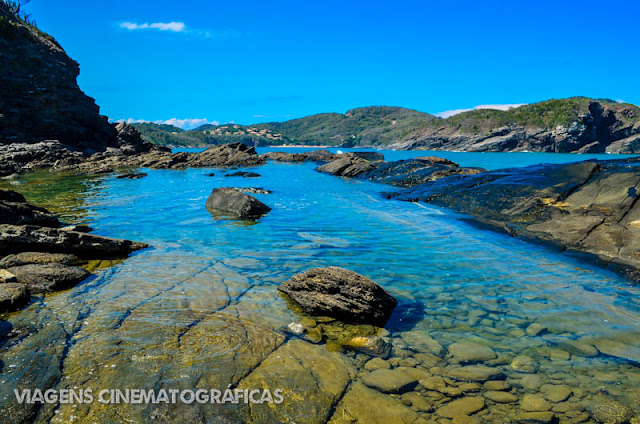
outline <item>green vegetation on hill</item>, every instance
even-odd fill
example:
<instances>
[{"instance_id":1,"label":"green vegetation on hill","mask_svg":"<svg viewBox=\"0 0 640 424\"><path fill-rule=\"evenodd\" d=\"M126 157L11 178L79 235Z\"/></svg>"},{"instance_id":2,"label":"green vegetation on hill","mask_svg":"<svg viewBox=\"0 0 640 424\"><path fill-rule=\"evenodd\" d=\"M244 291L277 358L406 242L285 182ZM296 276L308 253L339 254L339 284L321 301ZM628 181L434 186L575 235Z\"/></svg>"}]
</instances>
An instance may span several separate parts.
<instances>
[{"instance_id":1,"label":"green vegetation on hill","mask_svg":"<svg viewBox=\"0 0 640 424\"><path fill-rule=\"evenodd\" d=\"M522 106L505 111L485 109L464 112L446 119L440 122L441 126L459 130L461 132L473 134L483 133L504 126L511 125L544 129L551 129L561 125L565 126L577 121L583 116L589 113L589 104L595 100L584 97L572 97L565 99L554 99ZM640 108L631 104L618 103L609 99L598 99L597 101L617 111L627 108L633 109L640 112ZM627 120L631 118L621 114L620 118ZM640 118L640 113L635 116Z\"/></svg>"},{"instance_id":2,"label":"green vegetation on hill","mask_svg":"<svg viewBox=\"0 0 640 424\"><path fill-rule=\"evenodd\" d=\"M226 124L222 125L205 125L190 131L183 131L174 127L151 124L135 124L146 140L154 143L175 146L204 146L236 141L263 146L289 145L334 146L350 147L355 146L383 146L407 140L415 136L427 134L464 134L473 135L487 133L498 128L510 125L529 128L552 129L560 125L566 126L578 121L589 112L589 105L595 100L584 97L573 97L565 99L555 99L527 105L505 111L484 109L468 111L445 119L417 111L398 107L377 106L354 109L344 114L334 113L323 113L283 122L276 122L251 125ZM640 121L640 108L633 105L620 103L607 99L598 99L599 103L615 111L617 116L626 123Z\"/></svg>"},{"instance_id":3,"label":"green vegetation on hill","mask_svg":"<svg viewBox=\"0 0 640 424\"><path fill-rule=\"evenodd\" d=\"M319 114L283 122L256 125L257 128L270 130L281 134L296 144L312 145L353 146L363 145L372 146L390 144L397 140L408 137L440 120L435 116L413 110L396 107L375 106L350 110L346 114L330 113Z\"/></svg>"}]
</instances>

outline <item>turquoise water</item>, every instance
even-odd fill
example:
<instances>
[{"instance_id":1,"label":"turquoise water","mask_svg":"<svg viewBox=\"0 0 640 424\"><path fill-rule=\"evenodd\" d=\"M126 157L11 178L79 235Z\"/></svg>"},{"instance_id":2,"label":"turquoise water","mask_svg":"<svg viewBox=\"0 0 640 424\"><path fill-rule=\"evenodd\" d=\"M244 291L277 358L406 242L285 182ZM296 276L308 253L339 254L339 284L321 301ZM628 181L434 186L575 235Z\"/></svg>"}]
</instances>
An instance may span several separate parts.
<instances>
[{"instance_id":1,"label":"turquoise water","mask_svg":"<svg viewBox=\"0 0 640 424\"><path fill-rule=\"evenodd\" d=\"M640 387L640 369L633 360L639 359L640 288L616 274L549 248L474 227L449 210L419 204L385 200L378 196L387 186L329 176L314 171L315 164L272 163L253 169L261 178L224 177L222 169L145 170L149 176L135 181L106 177L80 186L81 196L44 196L57 183L44 174L25 177L12 187L27 194L28 198L61 211L82 207L82 220L95 227L98 234L147 242L152 246L122 263L98 272L96 277L67 292L50 295L23 311L6 317L15 330L27 333L21 343L6 343L0 352L4 367L0 373L0 402L11 402L11 391L26 380L46 383L31 375L42 366L42 357L34 353L33 346L50 346L42 349L54 362L48 369L56 387L150 386L225 387L260 375L261 366L287 343L286 325L299 320L276 291L278 284L311 267L341 266L363 274L380 284L399 300L399 307L386 327L394 358L420 358L419 354L433 354L433 347L422 337L427 334L445 348L455 341L468 340L491 347L499 357L488 365L502 369L518 398L528 391L518 383L524 376L509 365L518 354L532 357L539 366L535 373L544 382L570 385L575 401L585 402L603 388L620 395ZM215 219L203 206L212 189L223 186L267 188L274 193L256 196L273 210L256 223ZM139 423L148 419L140 406L62 405L43 408L38 415L40 422L65 421L73 415L78 422L125 417ZM433 152L465 165L492 169L543 162L584 160L595 155L457 153ZM585 357L566 346L574 341L600 347L613 343L623 347L612 354ZM518 413L518 406L487 403L483 413L487 422L498 422ZM334 352L358 370L347 379L359 382L367 355ZM303 422L324 422L330 417L282 409L284 416ZM180 415L194 410L211 419L228 413L210 406L181 406ZM388 160L432 154L428 152L383 152ZM540 323L548 330L532 337L524 333L531 323ZM457 366L445 352L442 356L444 370ZM293 380L288 383L294 392L319 390L295 385ZM436 418L431 411L422 418Z\"/></svg>"}]
</instances>

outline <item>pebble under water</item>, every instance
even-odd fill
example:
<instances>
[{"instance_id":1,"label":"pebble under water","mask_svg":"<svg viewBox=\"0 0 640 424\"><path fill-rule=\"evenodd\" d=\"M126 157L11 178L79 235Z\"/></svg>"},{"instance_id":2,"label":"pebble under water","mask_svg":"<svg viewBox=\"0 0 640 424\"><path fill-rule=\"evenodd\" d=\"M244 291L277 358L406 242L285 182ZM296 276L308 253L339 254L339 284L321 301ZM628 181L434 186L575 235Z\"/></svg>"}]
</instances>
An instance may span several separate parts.
<instances>
[{"instance_id":1,"label":"pebble under water","mask_svg":"<svg viewBox=\"0 0 640 424\"><path fill-rule=\"evenodd\" d=\"M618 275L551 248L479 228L452 211L428 205L386 200L378 195L393 188L372 183L333 177L314 172L315 164L270 163L250 170L262 174L259 178L225 177L224 169L144 170L149 176L135 180L117 179L113 176L87 177L38 173L1 181L1 186L22 192L28 200L60 214L66 221L91 224L97 234L146 242L152 246L123 261L96 263L95 276L72 289L36 298L26 310L2 316L0 323L0 400L5 422L216 422L377 423L640 422L640 287ZM363 326L358 328L306 317L289 308L276 286L310 267L341 266L373 279L400 301L384 330ZM18 405L13 389L38 388L77 389L220 389L283 389L283 404L66 404ZM203 206L213 187L262 187L274 193L254 195L273 209L256 223L214 218ZM553 154L465 154L437 153L465 165L495 168L561 159ZM389 357L375 357L343 348L340 342L356 335L380 334L391 346ZM287 329L291 323L301 323L308 332L300 337ZM565 161L587 159L570 155Z\"/></svg>"}]
</instances>

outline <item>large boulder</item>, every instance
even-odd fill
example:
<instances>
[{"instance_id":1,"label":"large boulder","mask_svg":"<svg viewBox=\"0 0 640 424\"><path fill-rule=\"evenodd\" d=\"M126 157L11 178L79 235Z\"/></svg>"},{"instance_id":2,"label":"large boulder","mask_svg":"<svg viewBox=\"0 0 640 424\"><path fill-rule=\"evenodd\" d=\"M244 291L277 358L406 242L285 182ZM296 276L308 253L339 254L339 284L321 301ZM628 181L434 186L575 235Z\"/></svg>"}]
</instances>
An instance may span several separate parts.
<instances>
[{"instance_id":1,"label":"large boulder","mask_svg":"<svg viewBox=\"0 0 640 424\"><path fill-rule=\"evenodd\" d=\"M242 219L255 219L269 212L271 208L252 196L246 194L238 189L229 187L223 187L214 189L206 202L207 209L226 215L233 216Z\"/></svg>"},{"instance_id":2,"label":"large boulder","mask_svg":"<svg viewBox=\"0 0 640 424\"><path fill-rule=\"evenodd\" d=\"M127 240L104 237L76 231L70 231L54 228L41 227L29 225L0 225L0 255L6 255L18 252L39 252L70 253L82 258L93 259L122 258L134 251L148 247L146 243L140 243Z\"/></svg>"},{"instance_id":3,"label":"large boulder","mask_svg":"<svg viewBox=\"0 0 640 424\"><path fill-rule=\"evenodd\" d=\"M87 278L91 274L86 270L79 267L56 264L32 264L8 268L7 271L15 276L19 284L26 285L32 292L46 292L62 290L72 287Z\"/></svg>"},{"instance_id":4,"label":"large boulder","mask_svg":"<svg viewBox=\"0 0 640 424\"><path fill-rule=\"evenodd\" d=\"M279 286L278 290L284 293L301 307L303 311L311 315L332 317L344 322L359 324L369 324L383 327L390 317L398 302L379 285L367 278L352 271L337 267L329 267L327 268L315 268L294 276Z\"/></svg>"},{"instance_id":5,"label":"large boulder","mask_svg":"<svg viewBox=\"0 0 640 424\"><path fill-rule=\"evenodd\" d=\"M29 303L30 297L29 289L25 285L17 283L5 283L0 285L0 313L11 312L20 309Z\"/></svg>"}]
</instances>

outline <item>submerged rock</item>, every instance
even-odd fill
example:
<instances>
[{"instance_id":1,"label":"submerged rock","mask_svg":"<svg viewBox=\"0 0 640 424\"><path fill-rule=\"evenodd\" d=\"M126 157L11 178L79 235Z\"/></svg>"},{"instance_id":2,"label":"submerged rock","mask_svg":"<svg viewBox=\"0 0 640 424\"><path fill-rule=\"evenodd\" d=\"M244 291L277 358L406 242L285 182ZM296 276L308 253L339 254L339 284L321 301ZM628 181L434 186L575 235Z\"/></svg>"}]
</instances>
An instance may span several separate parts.
<instances>
[{"instance_id":1,"label":"submerged rock","mask_svg":"<svg viewBox=\"0 0 640 424\"><path fill-rule=\"evenodd\" d=\"M391 346L380 337L375 335L369 336L356 336L341 342L341 345L346 348L370 355L386 357L390 354Z\"/></svg>"},{"instance_id":2,"label":"submerged rock","mask_svg":"<svg viewBox=\"0 0 640 424\"><path fill-rule=\"evenodd\" d=\"M410 424L419 423L421 419L419 415L403 404L395 398L384 394L365 386L361 383L357 382L349 389L335 409L335 411L328 424L388 424L392 423L403 424Z\"/></svg>"},{"instance_id":3,"label":"submerged rock","mask_svg":"<svg viewBox=\"0 0 640 424\"><path fill-rule=\"evenodd\" d=\"M20 309L28 304L30 299L30 293L28 288L24 284L16 283L2 283L0 286L0 313L11 312Z\"/></svg>"},{"instance_id":4,"label":"submerged rock","mask_svg":"<svg viewBox=\"0 0 640 424\"><path fill-rule=\"evenodd\" d=\"M592 397L587 405L587 410L597 422L611 424L625 424L632 418L633 414L631 410L614 399L610 396L603 393L598 393L596 396Z\"/></svg>"},{"instance_id":5,"label":"submerged rock","mask_svg":"<svg viewBox=\"0 0 640 424\"><path fill-rule=\"evenodd\" d=\"M286 294L306 312L311 315L332 317L345 322L369 324L379 326L384 326L397 304L396 300L381 287L371 280L352 271L337 267L329 267L327 268L315 268L296 275L279 286L278 290Z\"/></svg>"},{"instance_id":6,"label":"submerged rock","mask_svg":"<svg viewBox=\"0 0 640 424\"><path fill-rule=\"evenodd\" d=\"M236 177L253 178L257 178L261 176L260 174L253 172L242 171L238 171L233 173L224 175L224 177Z\"/></svg>"},{"instance_id":7,"label":"submerged rock","mask_svg":"<svg viewBox=\"0 0 640 424\"><path fill-rule=\"evenodd\" d=\"M58 264L33 264L8 268L7 271L15 275L17 282L24 285L34 292L45 292L63 290L74 286L85 279L91 274L83 268Z\"/></svg>"},{"instance_id":8,"label":"submerged rock","mask_svg":"<svg viewBox=\"0 0 640 424\"><path fill-rule=\"evenodd\" d=\"M255 219L260 217L271 211L271 208L252 196L242 193L240 189L228 187L214 189L206 202L207 209L218 211L222 213L231 215L241 219Z\"/></svg>"},{"instance_id":9,"label":"submerged rock","mask_svg":"<svg viewBox=\"0 0 640 424\"><path fill-rule=\"evenodd\" d=\"M128 173L119 175L115 178L120 179L139 179L144 177L148 175L147 174L142 172L131 172L133 173Z\"/></svg>"},{"instance_id":10,"label":"submerged rock","mask_svg":"<svg viewBox=\"0 0 640 424\"><path fill-rule=\"evenodd\" d=\"M448 418L453 418L457 416L468 416L481 410L485 407L485 402L483 398L466 396L448 403L436 410L437 415Z\"/></svg>"},{"instance_id":11,"label":"submerged rock","mask_svg":"<svg viewBox=\"0 0 640 424\"><path fill-rule=\"evenodd\" d=\"M362 378L362 382L367 386L384 393L403 393L410 390L417 385L418 379L406 372L401 368L396 368L394 369L380 369L373 371Z\"/></svg>"},{"instance_id":12,"label":"submerged rock","mask_svg":"<svg viewBox=\"0 0 640 424\"><path fill-rule=\"evenodd\" d=\"M447 348L457 362L464 363L482 362L491 360L496 358L496 354L491 348L472 342L462 341L464 342L457 342L452 344Z\"/></svg>"}]
</instances>

